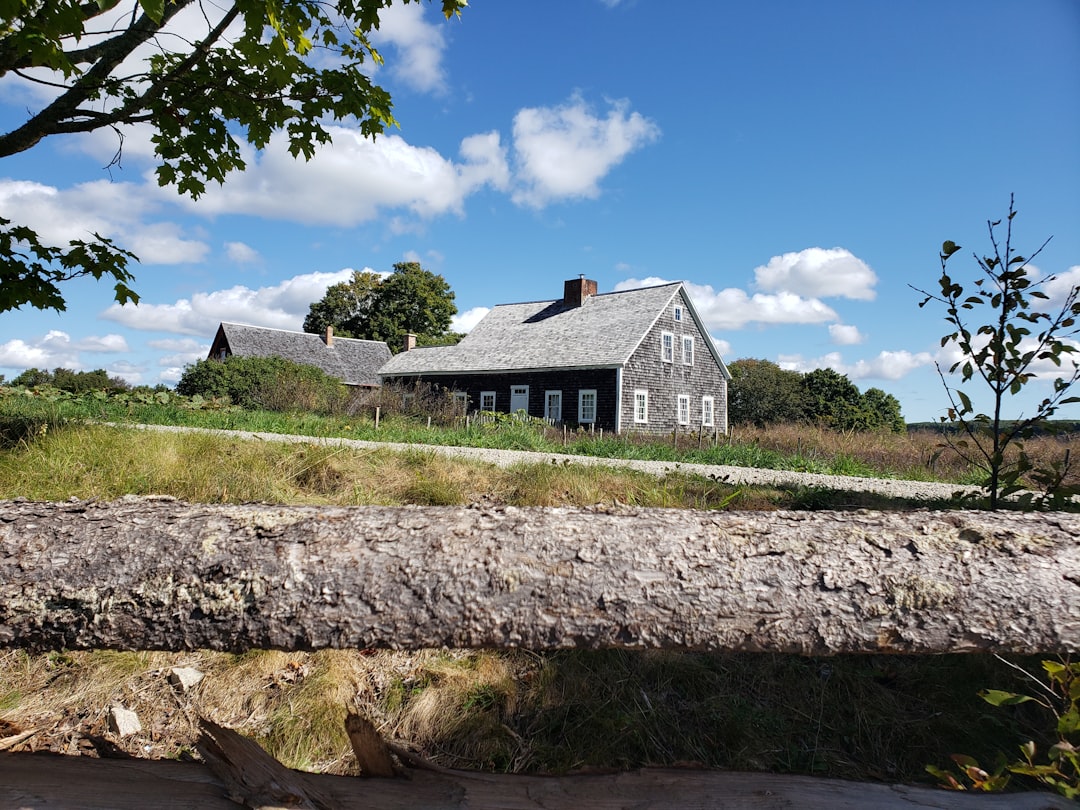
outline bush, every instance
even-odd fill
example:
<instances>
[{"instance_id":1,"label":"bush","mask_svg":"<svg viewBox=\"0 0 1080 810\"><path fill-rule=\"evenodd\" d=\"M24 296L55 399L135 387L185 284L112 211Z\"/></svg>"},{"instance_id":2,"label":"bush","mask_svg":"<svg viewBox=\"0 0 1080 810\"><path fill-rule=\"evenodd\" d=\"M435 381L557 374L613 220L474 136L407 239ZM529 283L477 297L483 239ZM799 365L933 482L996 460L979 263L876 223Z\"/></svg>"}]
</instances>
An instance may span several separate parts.
<instances>
[{"instance_id":1,"label":"bush","mask_svg":"<svg viewBox=\"0 0 1080 810\"><path fill-rule=\"evenodd\" d=\"M340 381L314 366L298 364L278 357L247 357L230 356L223 361L205 359L187 366L175 389L179 394L187 396L199 395L208 398L228 398L232 403L245 408L281 411L299 410L325 412L335 412L348 397L347 389Z\"/></svg>"}]
</instances>

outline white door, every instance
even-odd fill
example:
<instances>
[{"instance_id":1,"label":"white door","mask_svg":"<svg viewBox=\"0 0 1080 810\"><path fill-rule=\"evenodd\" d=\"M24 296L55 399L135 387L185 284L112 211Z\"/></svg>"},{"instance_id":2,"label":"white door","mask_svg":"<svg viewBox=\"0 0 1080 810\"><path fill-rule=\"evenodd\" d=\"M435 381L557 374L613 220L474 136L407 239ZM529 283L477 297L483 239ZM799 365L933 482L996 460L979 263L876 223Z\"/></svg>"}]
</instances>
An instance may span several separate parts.
<instances>
[{"instance_id":1,"label":"white door","mask_svg":"<svg viewBox=\"0 0 1080 810\"><path fill-rule=\"evenodd\" d=\"M512 386L510 390L510 414L517 413L520 409L528 413L528 394L529 390L528 386Z\"/></svg>"},{"instance_id":2,"label":"white door","mask_svg":"<svg viewBox=\"0 0 1080 810\"><path fill-rule=\"evenodd\" d=\"M562 397L561 390L550 390L545 392L545 407L544 418L551 424L562 422L561 410L562 412Z\"/></svg>"}]
</instances>

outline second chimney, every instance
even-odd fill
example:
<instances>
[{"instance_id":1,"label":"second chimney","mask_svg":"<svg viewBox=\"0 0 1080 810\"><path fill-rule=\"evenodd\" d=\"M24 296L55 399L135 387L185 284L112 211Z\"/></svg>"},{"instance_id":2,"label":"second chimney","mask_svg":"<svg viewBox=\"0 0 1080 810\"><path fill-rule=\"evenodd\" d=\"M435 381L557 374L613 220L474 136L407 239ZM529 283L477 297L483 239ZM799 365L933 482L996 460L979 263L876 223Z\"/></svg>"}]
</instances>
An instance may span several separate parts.
<instances>
[{"instance_id":1,"label":"second chimney","mask_svg":"<svg viewBox=\"0 0 1080 810\"><path fill-rule=\"evenodd\" d=\"M403 352L408 352L416 347L417 336L412 333L408 333L404 336L402 348Z\"/></svg>"},{"instance_id":2,"label":"second chimney","mask_svg":"<svg viewBox=\"0 0 1080 810\"><path fill-rule=\"evenodd\" d=\"M597 294L597 281L586 279L584 275L580 275L577 279L572 279L564 281L564 293L563 300L567 306L578 307L582 306L587 298Z\"/></svg>"},{"instance_id":3,"label":"second chimney","mask_svg":"<svg viewBox=\"0 0 1080 810\"><path fill-rule=\"evenodd\" d=\"M324 341L327 347L332 347L333 343L333 337L334 331L332 326L326 326Z\"/></svg>"}]
</instances>

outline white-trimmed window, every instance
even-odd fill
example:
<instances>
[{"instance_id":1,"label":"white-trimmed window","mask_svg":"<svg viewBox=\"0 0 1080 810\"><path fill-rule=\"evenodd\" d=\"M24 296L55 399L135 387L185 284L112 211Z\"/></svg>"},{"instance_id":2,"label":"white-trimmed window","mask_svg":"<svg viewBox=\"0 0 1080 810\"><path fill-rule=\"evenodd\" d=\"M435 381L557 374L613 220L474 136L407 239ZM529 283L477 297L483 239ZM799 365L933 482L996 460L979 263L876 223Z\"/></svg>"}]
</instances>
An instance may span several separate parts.
<instances>
[{"instance_id":1,"label":"white-trimmed window","mask_svg":"<svg viewBox=\"0 0 1080 810\"><path fill-rule=\"evenodd\" d=\"M594 388L589 390L579 390L578 413L578 422L582 424L593 423L596 421L597 398L597 392Z\"/></svg>"},{"instance_id":2,"label":"white-trimmed window","mask_svg":"<svg viewBox=\"0 0 1080 810\"><path fill-rule=\"evenodd\" d=\"M673 310L673 320L678 323L683 321L683 306L676 304Z\"/></svg>"},{"instance_id":3,"label":"white-trimmed window","mask_svg":"<svg viewBox=\"0 0 1080 810\"><path fill-rule=\"evenodd\" d=\"M683 425L689 425L690 421L690 399L689 395L678 395L677 400L677 412L678 424Z\"/></svg>"},{"instance_id":4,"label":"white-trimmed window","mask_svg":"<svg viewBox=\"0 0 1080 810\"><path fill-rule=\"evenodd\" d=\"M545 399L544 418L551 423L557 423L562 421L562 394L561 390L547 390L545 393Z\"/></svg>"},{"instance_id":5,"label":"white-trimmed window","mask_svg":"<svg viewBox=\"0 0 1080 810\"><path fill-rule=\"evenodd\" d=\"M634 422L640 424L648 422L648 391L644 389L636 389L634 392Z\"/></svg>"},{"instance_id":6,"label":"white-trimmed window","mask_svg":"<svg viewBox=\"0 0 1080 810\"><path fill-rule=\"evenodd\" d=\"M674 334L670 332L661 332L661 360L665 363L674 363Z\"/></svg>"},{"instance_id":7,"label":"white-trimmed window","mask_svg":"<svg viewBox=\"0 0 1080 810\"><path fill-rule=\"evenodd\" d=\"M702 396L702 425L705 427L714 427L714 398L711 396Z\"/></svg>"},{"instance_id":8,"label":"white-trimmed window","mask_svg":"<svg viewBox=\"0 0 1080 810\"><path fill-rule=\"evenodd\" d=\"M693 365L694 359L694 337L690 335L684 335L682 338L682 361L683 365Z\"/></svg>"},{"instance_id":9,"label":"white-trimmed window","mask_svg":"<svg viewBox=\"0 0 1080 810\"><path fill-rule=\"evenodd\" d=\"M496 391L482 391L480 394L480 410L483 412L494 412L496 408Z\"/></svg>"},{"instance_id":10,"label":"white-trimmed window","mask_svg":"<svg viewBox=\"0 0 1080 810\"><path fill-rule=\"evenodd\" d=\"M453 396L456 408L462 413L466 412L468 404L468 395L466 392L454 391Z\"/></svg>"}]
</instances>

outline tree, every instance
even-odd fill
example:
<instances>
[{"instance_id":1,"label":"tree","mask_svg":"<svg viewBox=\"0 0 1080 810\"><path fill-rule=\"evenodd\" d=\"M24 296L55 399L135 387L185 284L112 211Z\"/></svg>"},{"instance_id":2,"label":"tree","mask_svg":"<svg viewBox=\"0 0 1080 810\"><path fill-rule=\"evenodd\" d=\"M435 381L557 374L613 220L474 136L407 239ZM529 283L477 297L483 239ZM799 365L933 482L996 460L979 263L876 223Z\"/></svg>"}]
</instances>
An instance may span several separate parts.
<instances>
[{"instance_id":1,"label":"tree","mask_svg":"<svg viewBox=\"0 0 1080 810\"><path fill-rule=\"evenodd\" d=\"M857 388L846 376L830 368L814 369L803 376L801 382L804 394L806 419L840 430L858 429L862 395Z\"/></svg>"},{"instance_id":2,"label":"tree","mask_svg":"<svg viewBox=\"0 0 1080 810\"><path fill-rule=\"evenodd\" d=\"M303 328L305 332L319 334L324 333L327 327L333 327L336 333L343 337L359 338L366 329L366 321L383 278L377 273L366 271L354 271L352 279L330 286L322 299L310 305L309 312L304 321Z\"/></svg>"},{"instance_id":3,"label":"tree","mask_svg":"<svg viewBox=\"0 0 1080 810\"><path fill-rule=\"evenodd\" d=\"M902 414L900 404L896 397L878 388L872 387L863 392L860 401L861 418L866 429L886 429L900 434L906 430L906 424Z\"/></svg>"},{"instance_id":4,"label":"tree","mask_svg":"<svg viewBox=\"0 0 1080 810\"><path fill-rule=\"evenodd\" d=\"M91 371L75 371L57 366L52 372L31 368L24 371L10 382L11 386L35 387L40 386L49 386L76 394L81 394L89 391L102 390L113 392L130 390L130 385L122 378L109 376L106 370L98 369Z\"/></svg>"},{"instance_id":5,"label":"tree","mask_svg":"<svg viewBox=\"0 0 1080 810\"><path fill-rule=\"evenodd\" d=\"M396 352L407 333L416 334L420 345L441 345L453 339L454 334L448 332L451 321L457 311L453 292L444 277L425 270L416 262L395 263L393 272L385 278L370 272L355 272L350 280L331 286L324 297L310 306L304 325L306 332L322 333L327 326L332 326L336 333L356 338L385 341Z\"/></svg>"},{"instance_id":6,"label":"tree","mask_svg":"<svg viewBox=\"0 0 1080 810\"><path fill-rule=\"evenodd\" d=\"M261 150L275 133L285 133L292 155L311 159L316 146L330 141L329 121L356 117L361 134L372 138L394 123L390 95L361 71L365 64L382 62L369 37L379 25L378 12L393 0L227 0L213 3L203 0L13 0L0 4L0 77L12 73L59 90L50 101L0 137L0 158L29 150L49 136L112 128L121 144L113 163L120 160L123 126L149 122L153 127L158 181L197 199L209 181L223 183L229 173L245 167L239 138ZM66 305L58 284L78 276L114 277L117 302L138 301L126 264L135 256L96 233L91 241L74 240L67 247L43 245L33 230L0 218L0 313L23 305L60 310ZM467 0L441 0L445 17L459 16ZM183 26L169 26L187 9L192 11ZM189 38L190 23L202 20L197 36Z\"/></svg>"},{"instance_id":7,"label":"tree","mask_svg":"<svg viewBox=\"0 0 1080 810\"><path fill-rule=\"evenodd\" d=\"M734 424L751 424L761 427L771 424L789 423L802 420L805 412L803 391L801 385L801 374L797 371L781 369L776 363L763 359L743 358L731 363L729 367L732 377L729 392L729 419Z\"/></svg>"},{"instance_id":8,"label":"tree","mask_svg":"<svg viewBox=\"0 0 1080 810\"><path fill-rule=\"evenodd\" d=\"M947 432L946 440L967 462L984 471L990 509L996 509L1001 498L1022 489L1021 477L1033 469L1022 444L1063 405L1080 401L1080 397L1067 396L1070 389L1080 378L1080 363L1071 357L1079 350L1075 338L1080 331L1080 286L1071 286L1058 306L1048 311L1034 306L1032 301L1050 301L1043 289L1057 278L1053 274L1037 278L1030 262L1044 250L1049 238L1029 257L1018 254L1012 246L1012 224L1017 213L1011 196L1002 244L998 235L1003 220L987 221L991 250L988 255L973 254L980 272L969 291L952 279L945 266L962 247L949 239L942 243L938 294L912 287L924 296L920 308L932 301L945 306L945 319L952 331L941 338L942 347L955 346L962 356L948 368L951 375L959 371L961 386L977 379L989 391L990 413L978 411L969 393L949 383L939 363L937 369L951 405L942 421L957 424L962 438L955 439ZM1013 421L1004 418L1009 399L1035 379L1039 363L1049 363L1063 372L1052 381L1052 390L1026 418L1021 412ZM1059 483L1064 471L1038 470L1032 476L1049 484ZM976 325L972 323L979 312L986 312L986 324ZM1015 453L1007 460L1005 451L1011 447ZM1061 367L1068 360L1072 370Z\"/></svg>"}]
</instances>

